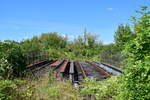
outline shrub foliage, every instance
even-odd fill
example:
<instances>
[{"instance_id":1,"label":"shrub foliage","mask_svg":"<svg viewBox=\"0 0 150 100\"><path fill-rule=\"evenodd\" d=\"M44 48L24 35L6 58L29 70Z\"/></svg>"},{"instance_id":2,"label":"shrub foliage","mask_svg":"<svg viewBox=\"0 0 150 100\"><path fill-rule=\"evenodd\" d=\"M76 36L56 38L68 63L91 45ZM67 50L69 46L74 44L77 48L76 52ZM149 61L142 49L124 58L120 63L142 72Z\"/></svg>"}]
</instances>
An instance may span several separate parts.
<instances>
[{"instance_id":1,"label":"shrub foliage","mask_svg":"<svg viewBox=\"0 0 150 100\"><path fill-rule=\"evenodd\" d=\"M138 18L134 17L134 30L136 34L135 39L134 39L130 42L126 44L125 48L124 53L127 57L127 68L125 71L125 75L121 78L123 78L123 81L122 90L119 96L119 100L149 100L150 98L150 60L150 12L148 11L146 6L143 6L141 10L137 12L141 14L141 17Z\"/></svg>"}]
</instances>

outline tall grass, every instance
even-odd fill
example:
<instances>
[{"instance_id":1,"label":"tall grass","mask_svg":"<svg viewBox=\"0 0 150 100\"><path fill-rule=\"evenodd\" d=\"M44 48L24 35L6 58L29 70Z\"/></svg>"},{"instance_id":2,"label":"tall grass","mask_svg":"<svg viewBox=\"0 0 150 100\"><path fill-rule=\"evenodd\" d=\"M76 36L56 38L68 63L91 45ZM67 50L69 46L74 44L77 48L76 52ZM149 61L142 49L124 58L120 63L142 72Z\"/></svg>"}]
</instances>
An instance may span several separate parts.
<instances>
[{"instance_id":1,"label":"tall grass","mask_svg":"<svg viewBox=\"0 0 150 100\"><path fill-rule=\"evenodd\" d=\"M45 76L39 80L34 82L36 90L35 94L36 100L80 100L80 98L79 91L72 86L71 82L67 81L62 81L56 80L52 74L51 73L50 71L49 73L45 74Z\"/></svg>"}]
</instances>

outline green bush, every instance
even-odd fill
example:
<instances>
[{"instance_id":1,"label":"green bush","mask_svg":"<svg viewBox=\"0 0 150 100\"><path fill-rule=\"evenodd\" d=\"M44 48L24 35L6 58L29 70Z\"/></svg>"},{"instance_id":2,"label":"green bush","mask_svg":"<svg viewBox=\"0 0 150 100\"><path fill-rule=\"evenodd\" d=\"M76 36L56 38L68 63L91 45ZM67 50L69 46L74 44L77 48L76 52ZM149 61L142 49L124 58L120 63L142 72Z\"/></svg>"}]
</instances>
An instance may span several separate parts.
<instances>
[{"instance_id":1,"label":"green bush","mask_svg":"<svg viewBox=\"0 0 150 100\"><path fill-rule=\"evenodd\" d=\"M1 70L7 70L5 71L6 73L8 69L12 69L12 76L19 77L17 76L21 76L21 75L25 69L26 67L26 57L23 52L23 50L20 44L19 43L8 41L10 42L0 42L0 59L4 61L5 62L1 62L1 66L0 64Z\"/></svg>"},{"instance_id":2,"label":"green bush","mask_svg":"<svg viewBox=\"0 0 150 100\"><path fill-rule=\"evenodd\" d=\"M67 38L60 35L55 32L52 32L48 33L44 33L38 37L36 36L30 39L22 41L21 44L25 52L29 53L32 52L43 52L45 51L49 53L49 59L64 59L81 60L95 60L99 61L99 55L102 48L101 47L101 42L99 42L96 36L91 33L89 33L85 32L82 36L80 36L76 39L73 41L68 41L68 39Z\"/></svg>"},{"instance_id":3,"label":"green bush","mask_svg":"<svg viewBox=\"0 0 150 100\"><path fill-rule=\"evenodd\" d=\"M0 77L4 79L9 79L11 77L12 73L12 66L8 63L7 59L2 58L1 60L0 58Z\"/></svg>"},{"instance_id":4,"label":"green bush","mask_svg":"<svg viewBox=\"0 0 150 100\"><path fill-rule=\"evenodd\" d=\"M30 83L29 81L25 80L0 80L0 100L30 100L34 99L33 92L34 94L34 89Z\"/></svg>"},{"instance_id":5,"label":"green bush","mask_svg":"<svg viewBox=\"0 0 150 100\"><path fill-rule=\"evenodd\" d=\"M80 93L84 96L95 96L97 100L105 99L108 98L106 99L111 98L115 98L116 94L117 95L120 88L119 89L120 83L120 78L118 76L114 76L110 78L103 81L98 81L87 79L84 80L82 86L81 84L81 89Z\"/></svg>"},{"instance_id":6,"label":"green bush","mask_svg":"<svg viewBox=\"0 0 150 100\"><path fill-rule=\"evenodd\" d=\"M17 87L15 83L13 81L9 80L1 80L0 83L0 100L12 100L13 98L14 92L16 91L14 91Z\"/></svg>"},{"instance_id":7,"label":"green bush","mask_svg":"<svg viewBox=\"0 0 150 100\"><path fill-rule=\"evenodd\" d=\"M137 11L142 15L138 18L135 18L134 16L134 30L136 34L135 35L135 39L126 44L124 52L127 58L127 68L125 71L125 75L121 78L123 78L121 90L122 88L122 90L118 96L118 100L149 100L150 98L150 60L150 22L150 12L148 11L146 6L143 6L141 10L142 11Z\"/></svg>"}]
</instances>

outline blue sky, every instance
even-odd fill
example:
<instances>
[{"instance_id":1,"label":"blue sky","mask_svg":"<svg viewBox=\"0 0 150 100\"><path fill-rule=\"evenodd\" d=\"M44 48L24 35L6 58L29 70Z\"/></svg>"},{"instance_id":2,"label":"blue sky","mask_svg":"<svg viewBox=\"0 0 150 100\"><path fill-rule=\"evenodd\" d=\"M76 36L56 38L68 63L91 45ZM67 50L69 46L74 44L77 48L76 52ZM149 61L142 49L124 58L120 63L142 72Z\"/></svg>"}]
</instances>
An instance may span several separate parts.
<instances>
[{"instance_id":1,"label":"blue sky","mask_svg":"<svg viewBox=\"0 0 150 100\"><path fill-rule=\"evenodd\" d=\"M103 43L107 44L113 42L114 31L115 32L116 31L118 24L125 23L123 24L130 23L128 19L132 16L136 14L134 10L138 10L140 5L146 5L150 7L150 0L0 0L0 40L9 40L7 39L13 40L20 41L24 39L30 38L33 36L38 36L42 33L49 32L57 32L61 35L66 35L70 38L73 39L79 35L83 33L85 27L89 32L91 32L99 36L99 40L103 41Z\"/></svg>"}]
</instances>

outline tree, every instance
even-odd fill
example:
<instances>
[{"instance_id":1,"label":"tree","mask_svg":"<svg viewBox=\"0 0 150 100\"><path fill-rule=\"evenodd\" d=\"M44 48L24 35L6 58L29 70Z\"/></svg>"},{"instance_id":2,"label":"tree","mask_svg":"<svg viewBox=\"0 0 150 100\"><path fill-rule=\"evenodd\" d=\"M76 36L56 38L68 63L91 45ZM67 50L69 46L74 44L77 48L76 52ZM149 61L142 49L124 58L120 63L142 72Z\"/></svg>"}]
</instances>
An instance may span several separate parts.
<instances>
[{"instance_id":1,"label":"tree","mask_svg":"<svg viewBox=\"0 0 150 100\"><path fill-rule=\"evenodd\" d=\"M132 39L134 38L134 35L132 31L131 30L130 26L129 25L125 25L121 24L118 26L117 32L116 30L114 37L116 45L122 50L124 49L124 45Z\"/></svg>"},{"instance_id":2,"label":"tree","mask_svg":"<svg viewBox=\"0 0 150 100\"><path fill-rule=\"evenodd\" d=\"M55 32L50 32L52 33L44 33L40 36L39 37L40 42L42 43L43 49L46 49L44 50L51 48L58 48L56 49L61 48L65 48L65 47L67 43L67 38L59 35Z\"/></svg>"},{"instance_id":3,"label":"tree","mask_svg":"<svg viewBox=\"0 0 150 100\"><path fill-rule=\"evenodd\" d=\"M122 91L121 92L119 96L119 100L149 100L150 98L150 94L149 96L150 90L150 52L150 11L147 11L147 7L145 6L143 6L140 11L137 12L141 14L141 15L139 18L133 17L134 19L134 25L135 39L132 40L125 45L125 49L124 52L127 57L127 68L123 77Z\"/></svg>"},{"instance_id":4,"label":"tree","mask_svg":"<svg viewBox=\"0 0 150 100\"><path fill-rule=\"evenodd\" d=\"M29 39L26 40L21 42L21 44L23 48L26 53L37 52L43 51L42 50L42 45L38 38L39 37L34 36L33 38Z\"/></svg>"},{"instance_id":5,"label":"tree","mask_svg":"<svg viewBox=\"0 0 150 100\"><path fill-rule=\"evenodd\" d=\"M97 36L89 32L88 33L86 29L85 28L83 39L85 46L87 46L91 48L94 47L95 43L96 45Z\"/></svg>"}]
</instances>

